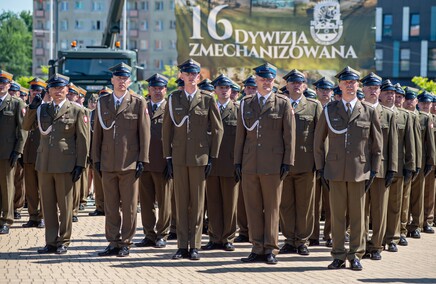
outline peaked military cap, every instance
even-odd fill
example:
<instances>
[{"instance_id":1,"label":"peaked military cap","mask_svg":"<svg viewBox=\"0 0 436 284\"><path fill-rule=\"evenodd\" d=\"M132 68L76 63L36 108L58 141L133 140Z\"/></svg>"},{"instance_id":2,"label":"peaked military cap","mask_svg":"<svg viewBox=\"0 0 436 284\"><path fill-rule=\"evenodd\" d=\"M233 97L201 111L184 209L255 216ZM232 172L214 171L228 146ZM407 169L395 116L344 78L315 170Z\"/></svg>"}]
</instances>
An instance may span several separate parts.
<instances>
[{"instance_id":1,"label":"peaked military cap","mask_svg":"<svg viewBox=\"0 0 436 284\"><path fill-rule=\"evenodd\" d=\"M317 97L316 92L313 90L309 88L307 88L303 93L303 95L307 98L316 99Z\"/></svg>"},{"instance_id":2,"label":"peaked military cap","mask_svg":"<svg viewBox=\"0 0 436 284\"><path fill-rule=\"evenodd\" d=\"M168 83L169 79L166 77L158 73L156 73L147 79L146 80L149 84L149 86L156 87L154 86L162 87L166 87Z\"/></svg>"},{"instance_id":3,"label":"peaked military cap","mask_svg":"<svg viewBox=\"0 0 436 284\"><path fill-rule=\"evenodd\" d=\"M405 90L405 99L407 100L411 100L417 98L417 94L418 90L414 88L408 87L406 87Z\"/></svg>"},{"instance_id":4,"label":"peaked military cap","mask_svg":"<svg viewBox=\"0 0 436 284\"><path fill-rule=\"evenodd\" d=\"M66 76L57 73L55 74L47 80L48 88L54 87L67 86L69 83L70 78Z\"/></svg>"},{"instance_id":5,"label":"peaked military cap","mask_svg":"<svg viewBox=\"0 0 436 284\"><path fill-rule=\"evenodd\" d=\"M333 92L335 96L336 95L342 96L342 92L340 88L338 87L340 86L337 86L333 88Z\"/></svg>"},{"instance_id":6,"label":"peaked military cap","mask_svg":"<svg viewBox=\"0 0 436 284\"><path fill-rule=\"evenodd\" d=\"M296 69L293 69L282 78L288 82L305 82L306 80L305 76L303 73Z\"/></svg>"},{"instance_id":7,"label":"peaked military cap","mask_svg":"<svg viewBox=\"0 0 436 284\"><path fill-rule=\"evenodd\" d=\"M85 97L87 92L86 90L80 87L78 87L79 92L79 96L81 97Z\"/></svg>"},{"instance_id":8,"label":"peaked military cap","mask_svg":"<svg viewBox=\"0 0 436 284\"><path fill-rule=\"evenodd\" d=\"M356 97L360 100L362 100L366 97L365 96L362 90L359 88L356 93Z\"/></svg>"},{"instance_id":9,"label":"peaked military cap","mask_svg":"<svg viewBox=\"0 0 436 284\"><path fill-rule=\"evenodd\" d=\"M132 67L123 62L109 68L109 71L111 71L113 76L117 76L130 77L131 75L131 73Z\"/></svg>"},{"instance_id":10,"label":"peaked military cap","mask_svg":"<svg viewBox=\"0 0 436 284\"><path fill-rule=\"evenodd\" d=\"M89 97L88 101L93 102L97 102L99 97L99 95L95 93L94 93Z\"/></svg>"},{"instance_id":11,"label":"peaked military cap","mask_svg":"<svg viewBox=\"0 0 436 284\"><path fill-rule=\"evenodd\" d=\"M80 91L78 86L77 86L73 83L72 82L68 84L69 90L69 92L74 93L77 95L79 95Z\"/></svg>"},{"instance_id":12,"label":"peaked military cap","mask_svg":"<svg viewBox=\"0 0 436 284\"><path fill-rule=\"evenodd\" d=\"M243 83L245 87L250 86L257 87L257 85L255 81L255 77L252 75L251 75L248 77L243 81L241 82Z\"/></svg>"},{"instance_id":13,"label":"peaked military cap","mask_svg":"<svg viewBox=\"0 0 436 284\"><path fill-rule=\"evenodd\" d=\"M382 84L382 78L375 74L376 73L371 72L360 80L362 82L363 86L381 86Z\"/></svg>"},{"instance_id":14,"label":"peaked military cap","mask_svg":"<svg viewBox=\"0 0 436 284\"><path fill-rule=\"evenodd\" d=\"M421 102L433 102L433 96L430 92L426 91L424 91L418 95L418 101Z\"/></svg>"},{"instance_id":15,"label":"peaked military cap","mask_svg":"<svg viewBox=\"0 0 436 284\"><path fill-rule=\"evenodd\" d=\"M232 82L231 86L230 86L233 91L235 91L239 92L241 89L239 85L233 81Z\"/></svg>"},{"instance_id":16,"label":"peaked military cap","mask_svg":"<svg viewBox=\"0 0 436 284\"><path fill-rule=\"evenodd\" d=\"M17 82L13 81L11 81L9 91L19 91L21 86Z\"/></svg>"},{"instance_id":17,"label":"peaked military cap","mask_svg":"<svg viewBox=\"0 0 436 284\"><path fill-rule=\"evenodd\" d=\"M347 66L337 74L335 76L337 79L342 80L359 80L361 73L356 70L348 66Z\"/></svg>"},{"instance_id":18,"label":"peaked military cap","mask_svg":"<svg viewBox=\"0 0 436 284\"><path fill-rule=\"evenodd\" d=\"M279 91L283 94L289 94L289 91L288 91L286 86L284 86L280 88Z\"/></svg>"},{"instance_id":19,"label":"peaked military cap","mask_svg":"<svg viewBox=\"0 0 436 284\"><path fill-rule=\"evenodd\" d=\"M106 86L102 88L98 93L100 96L106 94L112 94L113 92L114 91L110 88Z\"/></svg>"},{"instance_id":20,"label":"peaked military cap","mask_svg":"<svg viewBox=\"0 0 436 284\"><path fill-rule=\"evenodd\" d=\"M404 90L399 83L398 83L394 85L395 89L395 92L404 96L405 95L405 91Z\"/></svg>"},{"instance_id":21,"label":"peaked military cap","mask_svg":"<svg viewBox=\"0 0 436 284\"><path fill-rule=\"evenodd\" d=\"M184 85L184 81L180 78L179 77L176 81L178 87L183 87Z\"/></svg>"},{"instance_id":22,"label":"peaked military cap","mask_svg":"<svg viewBox=\"0 0 436 284\"><path fill-rule=\"evenodd\" d=\"M206 78L206 79L203 80L199 83L197 85L200 90L210 91L214 91L214 85L213 85L211 80Z\"/></svg>"},{"instance_id":23,"label":"peaked military cap","mask_svg":"<svg viewBox=\"0 0 436 284\"><path fill-rule=\"evenodd\" d=\"M22 87L20 87L20 96L27 96L29 92L29 89Z\"/></svg>"},{"instance_id":24,"label":"peaked military cap","mask_svg":"<svg viewBox=\"0 0 436 284\"><path fill-rule=\"evenodd\" d=\"M395 91L396 89L394 85L393 85L389 79L385 79L387 80L384 80L381 86L381 91L391 91L389 90Z\"/></svg>"},{"instance_id":25,"label":"peaked military cap","mask_svg":"<svg viewBox=\"0 0 436 284\"><path fill-rule=\"evenodd\" d=\"M334 84L333 82L329 80L324 77L323 77L312 84L319 89L332 89L334 88Z\"/></svg>"},{"instance_id":26,"label":"peaked military cap","mask_svg":"<svg viewBox=\"0 0 436 284\"><path fill-rule=\"evenodd\" d=\"M277 68L268 62L252 69L256 72L256 76L257 75L264 78L275 78L277 73Z\"/></svg>"},{"instance_id":27,"label":"peaked military cap","mask_svg":"<svg viewBox=\"0 0 436 284\"><path fill-rule=\"evenodd\" d=\"M215 87L220 86L232 86L233 82L233 81L223 74L221 74L210 83Z\"/></svg>"},{"instance_id":28,"label":"peaked military cap","mask_svg":"<svg viewBox=\"0 0 436 284\"><path fill-rule=\"evenodd\" d=\"M10 73L3 70L0 70L0 82L4 83L8 83L12 81L13 76L14 75Z\"/></svg>"},{"instance_id":29,"label":"peaked military cap","mask_svg":"<svg viewBox=\"0 0 436 284\"><path fill-rule=\"evenodd\" d=\"M180 68L180 72L195 73L200 73L201 67L200 63L197 62L191 58L190 58L179 65L178 66L179 70Z\"/></svg>"},{"instance_id":30,"label":"peaked military cap","mask_svg":"<svg viewBox=\"0 0 436 284\"><path fill-rule=\"evenodd\" d=\"M47 84L41 79L37 77L36 77L27 83L31 84L30 85L30 89L33 90L41 90L46 88L47 86Z\"/></svg>"}]
</instances>

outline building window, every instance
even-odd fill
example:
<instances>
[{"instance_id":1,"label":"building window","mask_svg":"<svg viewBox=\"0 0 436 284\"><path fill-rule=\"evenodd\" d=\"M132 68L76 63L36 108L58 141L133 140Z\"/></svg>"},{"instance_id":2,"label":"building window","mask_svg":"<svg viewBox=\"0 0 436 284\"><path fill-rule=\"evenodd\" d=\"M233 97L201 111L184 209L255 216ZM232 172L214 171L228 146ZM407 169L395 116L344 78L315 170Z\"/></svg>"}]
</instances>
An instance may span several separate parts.
<instances>
[{"instance_id":1,"label":"building window","mask_svg":"<svg viewBox=\"0 0 436 284\"><path fill-rule=\"evenodd\" d=\"M410 69L410 49L401 49L400 52L400 71L409 71Z\"/></svg>"},{"instance_id":2,"label":"building window","mask_svg":"<svg viewBox=\"0 0 436 284\"><path fill-rule=\"evenodd\" d=\"M129 40L129 49L136 49L137 47L137 41L135 40Z\"/></svg>"},{"instance_id":3,"label":"building window","mask_svg":"<svg viewBox=\"0 0 436 284\"><path fill-rule=\"evenodd\" d=\"M66 49L68 48L68 41L66 40L62 40L61 43L61 49L65 50Z\"/></svg>"},{"instance_id":4,"label":"building window","mask_svg":"<svg viewBox=\"0 0 436 284\"><path fill-rule=\"evenodd\" d=\"M158 20L156 21L155 22L155 29L153 30L158 31L162 31L163 29L163 22L162 20Z\"/></svg>"},{"instance_id":5,"label":"building window","mask_svg":"<svg viewBox=\"0 0 436 284\"><path fill-rule=\"evenodd\" d=\"M147 50L148 48L148 40L140 40L140 49L143 50Z\"/></svg>"},{"instance_id":6,"label":"building window","mask_svg":"<svg viewBox=\"0 0 436 284\"><path fill-rule=\"evenodd\" d=\"M75 23L75 29L80 30L84 28L84 22L81 20L76 20Z\"/></svg>"},{"instance_id":7,"label":"building window","mask_svg":"<svg viewBox=\"0 0 436 284\"><path fill-rule=\"evenodd\" d=\"M170 20L170 29L175 29L176 27L176 21L174 20Z\"/></svg>"},{"instance_id":8,"label":"building window","mask_svg":"<svg viewBox=\"0 0 436 284\"><path fill-rule=\"evenodd\" d=\"M155 1L155 10L158 11L163 11L164 9L164 5L163 1Z\"/></svg>"},{"instance_id":9,"label":"building window","mask_svg":"<svg viewBox=\"0 0 436 284\"><path fill-rule=\"evenodd\" d=\"M149 9L149 1L142 1L140 5L141 10L148 11Z\"/></svg>"},{"instance_id":10,"label":"building window","mask_svg":"<svg viewBox=\"0 0 436 284\"><path fill-rule=\"evenodd\" d=\"M162 43L162 41L160 40L155 40L155 50L161 50L163 48Z\"/></svg>"},{"instance_id":11,"label":"building window","mask_svg":"<svg viewBox=\"0 0 436 284\"><path fill-rule=\"evenodd\" d=\"M142 21L141 24L141 29L144 31L148 31L148 21Z\"/></svg>"},{"instance_id":12,"label":"building window","mask_svg":"<svg viewBox=\"0 0 436 284\"><path fill-rule=\"evenodd\" d=\"M94 1L92 4L92 10L95 11L103 11L103 3L100 1Z\"/></svg>"},{"instance_id":13,"label":"building window","mask_svg":"<svg viewBox=\"0 0 436 284\"><path fill-rule=\"evenodd\" d=\"M410 19L410 35L411 37L415 37L420 35L420 15L418 14L411 14Z\"/></svg>"},{"instance_id":14,"label":"building window","mask_svg":"<svg viewBox=\"0 0 436 284\"><path fill-rule=\"evenodd\" d=\"M171 0L170 3L170 9L171 11L175 10L175 7L174 0Z\"/></svg>"},{"instance_id":15,"label":"building window","mask_svg":"<svg viewBox=\"0 0 436 284\"><path fill-rule=\"evenodd\" d=\"M127 4L127 10L138 10L138 3L136 1L132 2L128 1Z\"/></svg>"},{"instance_id":16,"label":"building window","mask_svg":"<svg viewBox=\"0 0 436 284\"><path fill-rule=\"evenodd\" d=\"M428 56L428 71L436 71L436 48L431 48L433 49L429 49Z\"/></svg>"},{"instance_id":17,"label":"building window","mask_svg":"<svg viewBox=\"0 0 436 284\"><path fill-rule=\"evenodd\" d=\"M95 21L97 20L93 20L92 23L92 30L101 30L101 22L99 20Z\"/></svg>"},{"instance_id":18,"label":"building window","mask_svg":"<svg viewBox=\"0 0 436 284\"><path fill-rule=\"evenodd\" d=\"M75 1L75 9L78 10L83 10L84 8L84 6L83 1Z\"/></svg>"},{"instance_id":19,"label":"building window","mask_svg":"<svg viewBox=\"0 0 436 284\"><path fill-rule=\"evenodd\" d=\"M172 49L176 49L176 40L170 40L169 48Z\"/></svg>"},{"instance_id":20,"label":"building window","mask_svg":"<svg viewBox=\"0 0 436 284\"><path fill-rule=\"evenodd\" d=\"M42 30L44 29L44 25L42 21L37 21L36 25L37 29Z\"/></svg>"},{"instance_id":21,"label":"building window","mask_svg":"<svg viewBox=\"0 0 436 284\"><path fill-rule=\"evenodd\" d=\"M392 30L393 18L391 14L384 14L383 17L383 36L387 36L391 37L392 35Z\"/></svg>"},{"instance_id":22,"label":"building window","mask_svg":"<svg viewBox=\"0 0 436 284\"><path fill-rule=\"evenodd\" d=\"M36 48L43 48L43 41L40 39L39 38L36 42Z\"/></svg>"},{"instance_id":23,"label":"building window","mask_svg":"<svg viewBox=\"0 0 436 284\"><path fill-rule=\"evenodd\" d=\"M137 30L138 28L138 26L137 21L129 21L128 25L128 29L131 30Z\"/></svg>"},{"instance_id":24,"label":"building window","mask_svg":"<svg viewBox=\"0 0 436 284\"><path fill-rule=\"evenodd\" d=\"M383 49L376 49L375 52L375 67L377 71L382 71L383 69Z\"/></svg>"},{"instance_id":25,"label":"building window","mask_svg":"<svg viewBox=\"0 0 436 284\"><path fill-rule=\"evenodd\" d=\"M44 10L44 6L42 1L36 1L36 10Z\"/></svg>"},{"instance_id":26,"label":"building window","mask_svg":"<svg viewBox=\"0 0 436 284\"><path fill-rule=\"evenodd\" d=\"M69 9L69 3L66 1L62 1L60 4L60 10L63 11L68 11Z\"/></svg>"},{"instance_id":27,"label":"building window","mask_svg":"<svg viewBox=\"0 0 436 284\"><path fill-rule=\"evenodd\" d=\"M62 20L60 23L60 29L63 31L67 31L68 29L68 20Z\"/></svg>"},{"instance_id":28,"label":"building window","mask_svg":"<svg viewBox=\"0 0 436 284\"><path fill-rule=\"evenodd\" d=\"M154 66L155 68L160 70L163 69L164 65L163 60L155 59L154 62Z\"/></svg>"}]
</instances>

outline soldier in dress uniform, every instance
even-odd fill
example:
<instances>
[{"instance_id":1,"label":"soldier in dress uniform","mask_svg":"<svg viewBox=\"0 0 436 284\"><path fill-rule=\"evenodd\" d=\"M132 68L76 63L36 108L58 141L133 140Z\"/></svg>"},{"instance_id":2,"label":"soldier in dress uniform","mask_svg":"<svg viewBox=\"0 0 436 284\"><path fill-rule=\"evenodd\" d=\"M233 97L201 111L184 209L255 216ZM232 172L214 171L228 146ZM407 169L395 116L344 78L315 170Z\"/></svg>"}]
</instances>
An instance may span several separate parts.
<instances>
[{"instance_id":1,"label":"soldier in dress uniform","mask_svg":"<svg viewBox=\"0 0 436 284\"><path fill-rule=\"evenodd\" d=\"M199 83L197 85L200 90L206 91L210 93L213 93L214 89L214 85L213 87L212 82L210 79L206 78Z\"/></svg>"},{"instance_id":2,"label":"soldier in dress uniform","mask_svg":"<svg viewBox=\"0 0 436 284\"><path fill-rule=\"evenodd\" d=\"M8 94L12 81L13 75L3 70L0 70L0 131L1 135L0 142L2 146L0 152L0 234L9 234L9 226L13 225L14 213L14 198L15 194L14 183L14 176L17 166L17 162L20 156L23 152L24 144L27 137L27 132L23 130L22 126L23 118L26 114L25 103L17 97Z\"/></svg>"},{"instance_id":3,"label":"soldier in dress uniform","mask_svg":"<svg viewBox=\"0 0 436 284\"><path fill-rule=\"evenodd\" d=\"M27 103L29 94L29 89L22 87L20 87L20 99L24 101L23 102Z\"/></svg>"},{"instance_id":4,"label":"soldier in dress uniform","mask_svg":"<svg viewBox=\"0 0 436 284\"><path fill-rule=\"evenodd\" d=\"M342 92L340 88L338 87L340 86L336 86L335 88L334 86L333 93L333 97L335 101L341 101L342 99Z\"/></svg>"},{"instance_id":5,"label":"soldier in dress uniform","mask_svg":"<svg viewBox=\"0 0 436 284\"><path fill-rule=\"evenodd\" d=\"M380 120L383 137L382 158L382 162L375 178L369 190L366 195L365 226L365 233L367 242L366 247L366 255L373 260L381 260L381 253L383 249L383 243L386 230L388 202L389 198L389 190L395 175L398 171L398 134L396 122L396 115L390 108L386 107L378 102L381 90L385 95L389 91L393 98L395 88L389 79L382 82L382 78L371 72L361 80L365 97L365 101L376 109ZM372 225L372 236L369 240L369 223L371 219Z\"/></svg>"},{"instance_id":6,"label":"soldier in dress uniform","mask_svg":"<svg viewBox=\"0 0 436 284\"><path fill-rule=\"evenodd\" d=\"M90 166L89 162L90 160L88 155L86 166L80 180L80 182L78 200L79 207L77 208L81 211L85 210L85 208L87 204L87 200L89 193L88 188L89 188L88 184L89 178L88 174ZM79 94L78 98L77 103L83 107L88 118L89 116L90 118L90 109L84 107L84 103L86 96L87 92L84 88L78 87ZM88 145L90 145L90 139L91 133L90 128L90 124L88 124L89 129L88 134Z\"/></svg>"},{"instance_id":7,"label":"soldier in dress uniform","mask_svg":"<svg viewBox=\"0 0 436 284\"><path fill-rule=\"evenodd\" d=\"M200 64L190 58L178 66L181 74L181 78L184 82L184 90L178 90L170 94L165 110L162 134L164 156L167 160L167 178L174 176L174 188L177 217L177 239L178 251L173 255L172 259L188 258L192 260L200 260L198 249L201 247L201 238L203 223L203 217L206 179L209 175L212 167L212 159L217 158L223 133L223 129L218 108L213 97L198 89L197 84L200 77Z\"/></svg>"},{"instance_id":8,"label":"soldier in dress uniform","mask_svg":"<svg viewBox=\"0 0 436 284\"><path fill-rule=\"evenodd\" d=\"M147 104L151 119L151 136L149 164L147 164L140 179L139 197L140 199L142 223L145 237L141 242L134 244L139 247L148 247L165 248L170 227L171 213L171 205L172 179L166 179L164 173L166 165L166 161L163 156L162 141L162 127L166 102L165 97L166 97L168 78L160 74L156 73L147 79L150 99ZM157 209L155 206L155 201L157 201ZM158 211L158 216L156 216L156 208Z\"/></svg>"},{"instance_id":9,"label":"soldier in dress uniform","mask_svg":"<svg viewBox=\"0 0 436 284\"><path fill-rule=\"evenodd\" d=\"M238 99L239 94L241 90L241 87L236 83L232 81L231 90L230 99L234 102L236 102Z\"/></svg>"},{"instance_id":10,"label":"soldier in dress uniform","mask_svg":"<svg viewBox=\"0 0 436 284\"><path fill-rule=\"evenodd\" d=\"M296 128L294 112L287 97L272 92L277 70L273 65L266 63L255 68L256 76L257 92L253 95L247 95L241 100L240 115L238 119L234 159L236 178L242 181L245 205L247 212L249 232L249 236L253 246L250 255L246 258L242 258L241 261L248 262L266 261L267 264L277 264L276 255L278 251L279 209L280 205L283 181L290 171L290 167L294 165L295 151Z\"/></svg>"},{"instance_id":11,"label":"soldier in dress uniform","mask_svg":"<svg viewBox=\"0 0 436 284\"><path fill-rule=\"evenodd\" d=\"M436 224L434 221L434 214L436 206L436 201L435 203L436 196L436 192L434 192L433 199L430 195L431 190L431 186L430 188L426 195L426 200L428 200L426 204L424 220L427 223L424 223L423 231L428 233L432 233L432 229L434 234L434 229L430 227L432 226L436 226ZM430 110L430 111L433 116L433 125L436 125L436 96L433 92L433 99L432 106ZM436 170L433 174L433 179L431 182L435 183L436 172ZM434 129L433 127L435 134L435 141L436 139L436 127ZM433 208L430 207L432 202L433 204Z\"/></svg>"},{"instance_id":12,"label":"soldier in dress uniform","mask_svg":"<svg viewBox=\"0 0 436 284\"><path fill-rule=\"evenodd\" d=\"M317 126L315 133L314 147L316 167L320 178L328 181L330 192L330 203L332 223L332 237L333 241L332 254L334 260L327 268L336 269L345 268L345 260L348 259L352 270L362 270L362 266L359 260L365 252L365 240L364 236L365 224L365 193L369 188L380 167L382 151L382 134L378 111L367 104L358 100L356 94L359 84L360 73L347 66L335 76L339 81L339 86L342 92L342 100L329 103L324 109ZM350 221L350 240L349 251L345 247L346 215L348 211ZM328 136L328 152L326 156L324 142Z\"/></svg>"},{"instance_id":13,"label":"soldier in dress uniform","mask_svg":"<svg viewBox=\"0 0 436 284\"><path fill-rule=\"evenodd\" d=\"M309 250L307 246L307 242L313 231L314 223L315 189L315 165L313 151L314 132L322 111L322 106L320 102L304 95L305 90L308 91L305 75L300 71L293 69L282 78L286 81L286 86L289 93L289 99L293 110L295 114L296 128L297 133L295 145L295 160L298 162L290 168L290 174L283 180L283 188L280 206L280 226L282 233L285 238L285 243L280 250L280 254L289 253L297 253L301 255L309 255Z\"/></svg>"},{"instance_id":14,"label":"soldier in dress uniform","mask_svg":"<svg viewBox=\"0 0 436 284\"><path fill-rule=\"evenodd\" d=\"M235 250L233 243L236 233L236 210L238 191L238 182L235 181L233 167L234 147L238 110L238 106L234 104L230 97L232 81L222 73L211 83L216 87L214 92L217 96L217 103L220 111L224 132L218 156L214 161L214 165L210 175L206 181L206 194L208 202L208 217L209 221L208 226L209 241L206 245L201 247L204 250L222 249L226 251L231 251Z\"/></svg>"},{"instance_id":15,"label":"soldier in dress uniform","mask_svg":"<svg viewBox=\"0 0 436 284\"><path fill-rule=\"evenodd\" d=\"M42 99L39 95L33 99L23 123L23 128L31 131L36 120L41 136L37 153L36 168L38 172L39 187L41 191L41 199L45 224L45 247L38 249L39 254L52 253L65 254L70 243L72 228L73 196L73 185L80 177L85 166L87 153L87 142L86 142L88 118L82 108L67 100L69 78L59 74L54 74L47 82L48 93L53 99L52 103L41 104Z\"/></svg>"},{"instance_id":16,"label":"soldier in dress uniform","mask_svg":"<svg viewBox=\"0 0 436 284\"><path fill-rule=\"evenodd\" d=\"M403 189L404 183L409 183L411 179L412 175L416 168L415 159L416 151L415 144L415 138L412 118L409 112L401 108L395 106L396 95L400 95L404 96L405 92L398 83L393 87L389 84L383 84L379 98L380 104L388 108L392 109L396 117L397 136L398 146L398 169L395 175L389 190L388 204L387 210L386 231L383 243L388 245L387 251L392 252L398 252L397 244L399 243L400 236L401 210L403 194Z\"/></svg>"},{"instance_id":17,"label":"soldier in dress uniform","mask_svg":"<svg viewBox=\"0 0 436 284\"><path fill-rule=\"evenodd\" d=\"M35 167L37 156L37 152L40 142L40 134L37 121L35 120L34 124L30 128L28 132L28 137L25 144L23 154L24 174L24 178L26 186L26 195L29 217L29 221L21 226L26 227L31 227L44 228L45 224L43 218L43 212L41 204L41 191L39 185L37 170L36 172ZM45 89L48 85L41 79L37 77L29 81L30 87L30 92L29 103L31 103L37 95L42 96L46 93ZM45 96L50 97L47 93Z\"/></svg>"},{"instance_id":18,"label":"soldier in dress uniform","mask_svg":"<svg viewBox=\"0 0 436 284\"><path fill-rule=\"evenodd\" d=\"M19 98L20 94L20 91L21 85L14 81L11 81L10 86L8 90L9 95L13 97Z\"/></svg>"},{"instance_id":19,"label":"soldier in dress uniform","mask_svg":"<svg viewBox=\"0 0 436 284\"><path fill-rule=\"evenodd\" d=\"M104 251L99 252L98 256L105 256L116 255L122 257L129 256L131 242L136 230L139 179L144 169L144 164L149 162L150 130L150 119L145 99L138 95L130 93L128 88L131 83L131 67L123 62L109 69L113 75L111 81L114 88L113 94L100 97L96 111L98 115L94 126L92 155L95 168L102 174L102 178L104 194L105 218L105 234L109 244Z\"/></svg>"},{"instance_id":20,"label":"soldier in dress uniform","mask_svg":"<svg viewBox=\"0 0 436 284\"><path fill-rule=\"evenodd\" d=\"M328 247L332 247L331 230L331 222L329 202L329 194L328 187L322 184L321 180L317 177L315 188L315 198L314 229L312 234L309 240L309 246L319 245L320 225L320 215L323 208L325 221L324 226L323 235L323 239L326 243L324 244ZM313 83L314 84L318 100L321 104L323 108L330 102L332 101L334 85L334 83L324 77Z\"/></svg>"}]
</instances>

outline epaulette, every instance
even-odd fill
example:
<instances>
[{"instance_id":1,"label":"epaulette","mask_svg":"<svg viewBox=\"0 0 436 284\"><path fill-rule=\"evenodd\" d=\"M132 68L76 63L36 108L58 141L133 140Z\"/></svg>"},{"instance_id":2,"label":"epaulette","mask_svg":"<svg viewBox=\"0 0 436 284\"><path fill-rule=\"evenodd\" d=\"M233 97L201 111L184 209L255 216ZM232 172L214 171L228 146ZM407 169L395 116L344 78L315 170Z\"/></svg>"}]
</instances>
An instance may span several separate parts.
<instances>
[{"instance_id":1,"label":"epaulette","mask_svg":"<svg viewBox=\"0 0 436 284\"><path fill-rule=\"evenodd\" d=\"M369 107L373 109L375 109L372 104L369 103L365 101L361 101L362 105Z\"/></svg>"},{"instance_id":2,"label":"epaulette","mask_svg":"<svg viewBox=\"0 0 436 284\"><path fill-rule=\"evenodd\" d=\"M381 105L383 109L391 112L394 113L394 111L392 109L385 106Z\"/></svg>"},{"instance_id":3,"label":"epaulette","mask_svg":"<svg viewBox=\"0 0 436 284\"><path fill-rule=\"evenodd\" d=\"M306 97L306 100L312 103L313 103L317 104L319 101L317 99L309 98Z\"/></svg>"},{"instance_id":4,"label":"epaulette","mask_svg":"<svg viewBox=\"0 0 436 284\"><path fill-rule=\"evenodd\" d=\"M289 101L289 98L286 96L281 94L275 93L277 98L283 99L284 100Z\"/></svg>"},{"instance_id":5,"label":"epaulette","mask_svg":"<svg viewBox=\"0 0 436 284\"><path fill-rule=\"evenodd\" d=\"M255 95L246 95L240 99L242 100L240 101L250 99Z\"/></svg>"},{"instance_id":6,"label":"epaulette","mask_svg":"<svg viewBox=\"0 0 436 284\"><path fill-rule=\"evenodd\" d=\"M108 93L103 93L103 94L99 96L99 99L106 97L110 95L113 95Z\"/></svg>"}]
</instances>

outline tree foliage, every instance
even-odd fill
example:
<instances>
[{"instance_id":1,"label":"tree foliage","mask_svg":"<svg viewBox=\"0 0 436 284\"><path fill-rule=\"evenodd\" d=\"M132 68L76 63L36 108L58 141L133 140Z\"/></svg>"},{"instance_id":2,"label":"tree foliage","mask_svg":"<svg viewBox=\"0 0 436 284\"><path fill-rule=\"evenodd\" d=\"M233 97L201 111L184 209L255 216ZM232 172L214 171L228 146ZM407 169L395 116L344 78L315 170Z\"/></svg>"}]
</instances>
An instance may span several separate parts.
<instances>
[{"instance_id":1,"label":"tree foliage","mask_svg":"<svg viewBox=\"0 0 436 284\"><path fill-rule=\"evenodd\" d=\"M436 94L436 82L433 81L423 77L417 76L416 76L412 78L412 82L417 85L420 89L428 91L433 93Z\"/></svg>"}]
</instances>

